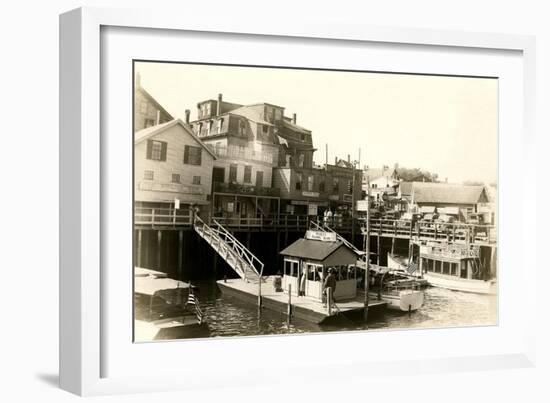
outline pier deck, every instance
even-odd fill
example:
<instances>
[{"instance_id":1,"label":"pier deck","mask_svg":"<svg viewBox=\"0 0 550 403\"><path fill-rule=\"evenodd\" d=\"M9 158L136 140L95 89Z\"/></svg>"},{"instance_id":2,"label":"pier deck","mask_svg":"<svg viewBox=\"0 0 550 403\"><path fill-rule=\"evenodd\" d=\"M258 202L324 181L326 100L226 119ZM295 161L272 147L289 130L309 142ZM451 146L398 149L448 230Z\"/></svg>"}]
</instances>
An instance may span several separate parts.
<instances>
[{"instance_id":1,"label":"pier deck","mask_svg":"<svg viewBox=\"0 0 550 403\"><path fill-rule=\"evenodd\" d=\"M362 312L364 308L364 294L360 294L354 299L336 301L337 310L333 309L332 315L329 315L327 308L320 302L309 297L292 295L291 301L292 311L292 316L297 318L316 323L320 323L332 317L336 316L338 311L340 315L348 316ZM250 304L257 305L258 291L258 284L251 282L247 283L241 279L228 279L227 281L219 280L217 283L222 292L227 295L232 296ZM262 294L262 306L267 309L286 314L288 309L288 294L283 292L275 292L273 285L273 277L268 277L266 282L262 284L261 290ZM387 303L383 301L369 301L369 312L375 313L383 311L386 307Z\"/></svg>"}]
</instances>

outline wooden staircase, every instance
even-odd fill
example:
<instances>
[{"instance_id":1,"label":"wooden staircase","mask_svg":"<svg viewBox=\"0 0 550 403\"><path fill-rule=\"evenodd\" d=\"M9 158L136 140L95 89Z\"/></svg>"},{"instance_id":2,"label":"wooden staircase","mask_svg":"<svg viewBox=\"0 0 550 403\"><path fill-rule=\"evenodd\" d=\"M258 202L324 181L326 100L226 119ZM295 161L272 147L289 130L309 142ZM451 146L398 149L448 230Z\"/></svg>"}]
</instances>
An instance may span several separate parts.
<instances>
[{"instance_id":1,"label":"wooden staircase","mask_svg":"<svg viewBox=\"0 0 550 403\"><path fill-rule=\"evenodd\" d=\"M227 263L244 281L258 284L260 280L265 281L262 277L264 264L250 251L230 232L215 220L213 220L214 226L210 226L197 216L193 225L194 229Z\"/></svg>"}]
</instances>

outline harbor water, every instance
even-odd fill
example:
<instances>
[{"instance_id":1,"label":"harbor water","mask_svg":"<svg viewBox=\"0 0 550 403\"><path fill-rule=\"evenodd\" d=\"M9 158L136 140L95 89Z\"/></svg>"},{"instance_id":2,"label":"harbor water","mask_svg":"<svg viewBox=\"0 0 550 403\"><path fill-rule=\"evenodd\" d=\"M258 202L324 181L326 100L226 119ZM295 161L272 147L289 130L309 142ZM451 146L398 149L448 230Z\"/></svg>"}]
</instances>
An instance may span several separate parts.
<instances>
[{"instance_id":1,"label":"harbor water","mask_svg":"<svg viewBox=\"0 0 550 403\"><path fill-rule=\"evenodd\" d=\"M466 293L432 287L425 289L425 301L423 307L410 315L406 313L399 313L387 310L383 315L369 319L368 324L346 320L337 321L328 325L318 325L293 318L289 323L286 315L264 309L259 313L257 307L243 302L237 299L221 294L215 282L211 281L193 283L200 287L200 297L201 307L207 316L212 337L229 336L245 336L359 330L409 329L414 328L436 328L470 326L485 326L497 324L497 296Z\"/></svg>"}]
</instances>

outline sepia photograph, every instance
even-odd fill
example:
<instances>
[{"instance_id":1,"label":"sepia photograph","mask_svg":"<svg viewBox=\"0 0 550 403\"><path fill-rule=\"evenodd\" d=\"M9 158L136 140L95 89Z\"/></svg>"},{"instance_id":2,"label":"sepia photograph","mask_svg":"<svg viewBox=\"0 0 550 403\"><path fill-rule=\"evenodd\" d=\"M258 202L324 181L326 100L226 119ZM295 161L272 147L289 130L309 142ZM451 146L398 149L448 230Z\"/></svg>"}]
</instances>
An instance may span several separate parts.
<instances>
[{"instance_id":1,"label":"sepia photograph","mask_svg":"<svg viewBox=\"0 0 550 403\"><path fill-rule=\"evenodd\" d=\"M281 335L328 332L377 331L498 325L497 203L499 82L497 77L431 75L370 71L352 71L137 60L133 61L133 284L134 342L206 338Z\"/></svg>"}]
</instances>

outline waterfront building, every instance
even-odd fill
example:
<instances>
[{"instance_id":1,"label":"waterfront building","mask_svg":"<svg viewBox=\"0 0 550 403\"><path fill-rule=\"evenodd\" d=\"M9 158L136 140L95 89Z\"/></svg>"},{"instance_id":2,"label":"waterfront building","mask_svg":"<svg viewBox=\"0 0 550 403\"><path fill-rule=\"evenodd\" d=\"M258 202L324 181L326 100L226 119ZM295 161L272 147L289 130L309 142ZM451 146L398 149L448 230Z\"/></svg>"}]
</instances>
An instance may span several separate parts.
<instances>
[{"instance_id":1,"label":"waterfront building","mask_svg":"<svg viewBox=\"0 0 550 403\"><path fill-rule=\"evenodd\" d=\"M442 183L434 182L400 182L399 196L408 202L409 208L409 212L423 214L429 218L434 214L449 216L458 221L466 222L481 213L482 207L489 201L485 187L480 185L478 186Z\"/></svg>"},{"instance_id":2,"label":"waterfront building","mask_svg":"<svg viewBox=\"0 0 550 403\"><path fill-rule=\"evenodd\" d=\"M215 155L192 131L185 123L178 119L143 129L135 133L134 141L135 147L134 189L135 193L136 216L140 216L146 221L146 216L156 222L164 220L170 223L171 217L175 215L172 210L178 202L180 211L187 212L191 205L198 205L203 217L208 212L209 199L212 183L212 172L215 159ZM157 211L156 220L153 211Z\"/></svg>"},{"instance_id":3,"label":"waterfront building","mask_svg":"<svg viewBox=\"0 0 550 403\"><path fill-rule=\"evenodd\" d=\"M278 164L279 144L277 140L277 126L282 118L283 108L265 103L245 106L224 101L220 93L218 99L202 101L197 104L197 119L189 123L194 132L209 148L217 157L213 169L212 215L226 223L241 224L254 224L257 219L267 217L278 213L279 205L278 191L272 188L272 168ZM186 120L188 120L190 112L186 110Z\"/></svg>"},{"instance_id":4,"label":"waterfront building","mask_svg":"<svg viewBox=\"0 0 550 403\"><path fill-rule=\"evenodd\" d=\"M155 99L155 98L148 93L141 85L141 81L140 74L137 72L134 91L134 131L136 132L142 129L168 122L174 119Z\"/></svg>"},{"instance_id":5,"label":"waterfront building","mask_svg":"<svg viewBox=\"0 0 550 403\"><path fill-rule=\"evenodd\" d=\"M386 164L381 168L373 168L366 166L363 171L362 184L363 189L366 193L368 184L370 187L370 192L371 196L376 203L381 203L384 195L393 196L397 194L397 190L400 182L398 176L396 168L389 168Z\"/></svg>"}]
</instances>

